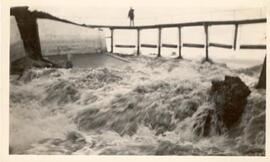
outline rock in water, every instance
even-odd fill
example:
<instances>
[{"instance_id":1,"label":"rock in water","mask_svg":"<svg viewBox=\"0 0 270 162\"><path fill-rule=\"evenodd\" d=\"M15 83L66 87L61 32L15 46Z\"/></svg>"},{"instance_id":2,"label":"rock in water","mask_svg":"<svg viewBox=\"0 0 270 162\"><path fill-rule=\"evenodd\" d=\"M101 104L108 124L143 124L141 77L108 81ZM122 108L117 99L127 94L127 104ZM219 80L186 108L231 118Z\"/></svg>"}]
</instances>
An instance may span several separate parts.
<instances>
[{"instance_id":1,"label":"rock in water","mask_svg":"<svg viewBox=\"0 0 270 162\"><path fill-rule=\"evenodd\" d=\"M213 98L217 112L223 122L227 128L229 128L235 123L236 123L241 116L247 101L247 98L251 91L249 89L245 84L239 77L225 76L225 80L223 81L212 81L211 94Z\"/></svg>"},{"instance_id":2,"label":"rock in water","mask_svg":"<svg viewBox=\"0 0 270 162\"><path fill-rule=\"evenodd\" d=\"M23 75L23 72L29 70L27 69L36 68L51 68L55 67L56 68L60 68L60 66L53 63L47 60L43 59L41 59L35 60L29 57L25 57L21 58L12 62L10 66L10 74L16 74Z\"/></svg>"}]
</instances>

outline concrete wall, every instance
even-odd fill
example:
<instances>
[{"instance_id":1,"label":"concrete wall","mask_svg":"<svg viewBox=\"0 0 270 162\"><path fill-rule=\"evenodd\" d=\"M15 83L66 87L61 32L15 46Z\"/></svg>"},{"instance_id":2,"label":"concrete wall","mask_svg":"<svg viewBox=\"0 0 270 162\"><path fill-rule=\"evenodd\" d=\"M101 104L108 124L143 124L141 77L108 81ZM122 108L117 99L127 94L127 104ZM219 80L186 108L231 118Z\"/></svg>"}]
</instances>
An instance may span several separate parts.
<instances>
[{"instance_id":1,"label":"concrete wall","mask_svg":"<svg viewBox=\"0 0 270 162\"><path fill-rule=\"evenodd\" d=\"M105 52L106 50L106 45L104 36L101 30L94 29L90 29L73 25L51 20L43 19L38 19L38 28L40 40L42 54L43 56L50 55L73 54L79 54ZM21 36L19 30L15 17L16 16L10 16L10 61L12 62L27 55L24 48L23 41Z\"/></svg>"},{"instance_id":2,"label":"concrete wall","mask_svg":"<svg viewBox=\"0 0 270 162\"><path fill-rule=\"evenodd\" d=\"M101 52L106 52L106 46L105 39L102 32L97 29L91 29L74 25L47 19L38 19L39 35L40 36L41 48L43 56L50 55L74 54L96 53Z\"/></svg>"}]
</instances>

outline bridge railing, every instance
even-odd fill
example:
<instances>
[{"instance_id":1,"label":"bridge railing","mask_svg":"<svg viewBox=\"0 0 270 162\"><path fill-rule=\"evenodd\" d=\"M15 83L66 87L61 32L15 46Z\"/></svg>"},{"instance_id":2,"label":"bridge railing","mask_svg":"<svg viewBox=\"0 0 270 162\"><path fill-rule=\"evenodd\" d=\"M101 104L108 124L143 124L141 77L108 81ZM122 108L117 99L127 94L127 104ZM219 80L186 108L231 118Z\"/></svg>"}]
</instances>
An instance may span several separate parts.
<instances>
[{"instance_id":1,"label":"bridge railing","mask_svg":"<svg viewBox=\"0 0 270 162\"><path fill-rule=\"evenodd\" d=\"M23 16L24 24L29 20L33 21L36 25L35 27L37 28L36 19L49 19L71 24L83 27L90 28L106 28L110 29L111 33L110 40L111 38L111 52L114 53L114 47L121 48L137 48L137 55L140 55L140 47L149 48L157 48L158 50L157 57L161 57L161 47L168 48L179 48L178 54L178 58L182 58L182 47L197 48L205 48L205 59L209 61L209 54L208 47L214 47L232 49L236 50L237 43L238 29L240 25L255 24L264 23L268 22L266 18L254 19L240 20L218 21L202 21L181 23L163 24L152 25L130 26L121 26L99 25L92 25L80 24L67 20L56 17L47 13L42 12L38 11L34 11L32 12L28 11L28 7L15 7L10 9L11 15ZM209 42L209 38L210 36L208 31L211 26L216 26L218 25L234 25L234 36L232 44L222 44L213 42ZM183 42L182 44L182 29L186 27L194 27L196 26L200 26L204 27L205 40L204 44L189 43ZM132 45L118 44L114 45L114 30L137 30L137 41L136 45ZM162 29L166 28L178 28L178 44L167 44L161 43ZM141 37L140 39L141 31L145 29L158 29L158 44L141 44ZM266 44L241 44L239 49L266 49ZM39 41L38 34L37 34L36 46L40 45Z\"/></svg>"},{"instance_id":2,"label":"bridge railing","mask_svg":"<svg viewBox=\"0 0 270 162\"><path fill-rule=\"evenodd\" d=\"M178 48L178 54L179 54L177 58L182 58L182 47L197 48L205 48L205 60L209 60L209 52L208 47L216 47L221 48L232 49L236 50L237 44L238 29L240 24L241 25L253 24L266 23L267 21L265 17L260 19L237 20L229 21L203 21L183 23L167 24L150 25L140 26L108 26L90 25L86 25L87 27L94 28L106 28L110 29L111 33L110 40L111 38L111 53L115 52L114 51L114 47L121 48L137 48L137 55L140 55L140 47L149 48L158 48L157 58L161 56L161 47L168 48ZM210 36L208 31L211 26L216 26L218 25L234 25L234 36L232 44L220 44L222 43L209 42L209 38ZM200 26L204 27L205 40L205 44L189 43L182 42L182 29L185 27L194 27L196 26ZM114 45L114 30L137 30L137 45L132 45L118 44ZM141 31L145 29L158 29L158 44L141 44L140 35ZM178 44L173 44L161 43L161 38L163 28L178 28ZM241 44L239 49L266 49L266 44Z\"/></svg>"}]
</instances>

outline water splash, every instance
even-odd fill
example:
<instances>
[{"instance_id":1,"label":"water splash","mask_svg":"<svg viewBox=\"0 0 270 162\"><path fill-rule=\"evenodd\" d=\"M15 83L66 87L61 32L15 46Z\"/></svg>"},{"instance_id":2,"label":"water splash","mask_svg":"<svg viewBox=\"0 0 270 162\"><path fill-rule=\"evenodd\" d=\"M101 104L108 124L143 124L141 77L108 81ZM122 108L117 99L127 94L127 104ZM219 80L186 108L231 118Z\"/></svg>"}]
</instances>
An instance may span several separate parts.
<instances>
[{"instance_id":1,"label":"water splash","mask_svg":"<svg viewBox=\"0 0 270 162\"><path fill-rule=\"evenodd\" d=\"M10 92L10 146L12 154L71 154L150 155L265 155L265 90L257 90L253 88L258 78L242 71L231 70L222 65L205 63L201 64L197 62L160 59L140 57L136 58L130 57L130 63L118 69L106 68L48 69L32 69L28 71L18 80L12 78ZM224 75L239 76L250 88L251 92L240 121L232 128L226 129L216 112L215 106L211 100L209 93L211 86L211 80L224 79Z\"/></svg>"}]
</instances>

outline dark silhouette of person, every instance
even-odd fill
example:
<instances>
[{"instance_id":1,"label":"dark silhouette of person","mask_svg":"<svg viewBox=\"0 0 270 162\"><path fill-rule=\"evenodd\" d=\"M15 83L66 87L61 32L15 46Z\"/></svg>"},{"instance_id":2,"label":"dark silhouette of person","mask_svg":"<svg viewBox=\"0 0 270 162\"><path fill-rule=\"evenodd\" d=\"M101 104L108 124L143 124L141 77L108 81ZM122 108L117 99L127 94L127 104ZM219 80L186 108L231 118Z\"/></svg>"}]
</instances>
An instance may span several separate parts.
<instances>
[{"instance_id":1,"label":"dark silhouette of person","mask_svg":"<svg viewBox=\"0 0 270 162\"><path fill-rule=\"evenodd\" d=\"M128 13L128 16L130 20L130 26L134 26L134 16L135 18L134 11L134 10L131 6L130 9Z\"/></svg>"}]
</instances>

